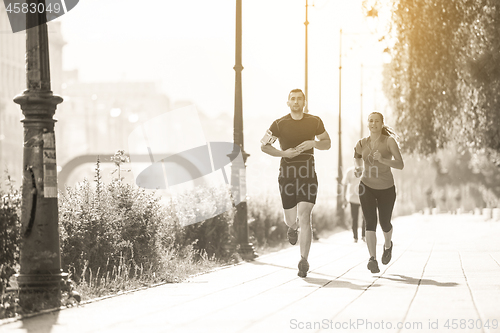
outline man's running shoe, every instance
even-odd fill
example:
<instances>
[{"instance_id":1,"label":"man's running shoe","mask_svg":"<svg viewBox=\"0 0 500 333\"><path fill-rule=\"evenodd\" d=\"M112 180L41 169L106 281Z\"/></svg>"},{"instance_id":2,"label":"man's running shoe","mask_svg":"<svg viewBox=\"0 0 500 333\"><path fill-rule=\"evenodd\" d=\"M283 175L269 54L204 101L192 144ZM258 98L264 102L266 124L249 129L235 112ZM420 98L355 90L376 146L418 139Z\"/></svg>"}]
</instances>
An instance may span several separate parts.
<instances>
[{"instance_id":1,"label":"man's running shoe","mask_svg":"<svg viewBox=\"0 0 500 333\"><path fill-rule=\"evenodd\" d=\"M369 260L367 267L371 272L372 273L378 273L380 272L377 261L375 258L376 257L371 257Z\"/></svg>"},{"instance_id":2,"label":"man's running shoe","mask_svg":"<svg viewBox=\"0 0 500 333\"><path fill-rule=\"evenodd\" d=\"M388 249L385 248L385 244L384 246L384 250L382 258L382 264L387 265L390 261L392 257L392 252L393 244L391 240L391 247Z\"/></svg>"},{"instance_id":3,"label":"man's running shoe","mask_svg":"<svg viewBox=\"0 0 500 333\"><path fill-rule=\"evenodd\" d=\"M307 260L305 258L301 258L300 262L299 260L298 269L299 269L298 276L302 278L305 278L309 269L309 265Z\"/></svg>"},{"instance_id":4,"label":"man's running shoe","mask_svg":"<svg viewBox=\"0 0 500 333\"><path fill-rule=\"evenodd\" d=\"M312 229L312 234L313 240L317 241L318 239L319 241L319 237L315 228Z\"/></svg>"},{"instance_id":5,"label":"man's running shoe","mask_svg":"<svg viewBox=\"0 0 500 333\"><path fill-rule=\"evenodd\" d=\"M298 230L299 229L295 230L289 227L287 233L287 237L291 245L295 245L297 243L298 237Z\"/></svg>"}]
</instances>

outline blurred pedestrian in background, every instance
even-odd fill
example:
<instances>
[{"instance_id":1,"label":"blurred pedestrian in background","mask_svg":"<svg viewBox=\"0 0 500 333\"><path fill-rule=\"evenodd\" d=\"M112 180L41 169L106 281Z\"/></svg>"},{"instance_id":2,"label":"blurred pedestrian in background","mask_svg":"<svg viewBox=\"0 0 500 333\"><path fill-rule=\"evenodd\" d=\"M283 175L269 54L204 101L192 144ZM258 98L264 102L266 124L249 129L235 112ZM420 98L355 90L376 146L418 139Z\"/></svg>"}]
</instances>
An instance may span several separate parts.
<instances>
[{"instance_id":1,"label":"blurred pedestrian in background","mask_svg":"<svg viewBox=\"0 0 500 333\"><path fill-rule=\"evenodd\" d=\"M360 209L359 188L360 181L359 177L355 177L355 167L353 166L348 169L344 177L342 182L343 186L344 200L345 206L349 202L352 222L352 227L354 242L358 242L358 218ZM362 213L361 212L362 224L362 240L366 242L365 234L366 222Z\"/></svg>"}]
</instances>

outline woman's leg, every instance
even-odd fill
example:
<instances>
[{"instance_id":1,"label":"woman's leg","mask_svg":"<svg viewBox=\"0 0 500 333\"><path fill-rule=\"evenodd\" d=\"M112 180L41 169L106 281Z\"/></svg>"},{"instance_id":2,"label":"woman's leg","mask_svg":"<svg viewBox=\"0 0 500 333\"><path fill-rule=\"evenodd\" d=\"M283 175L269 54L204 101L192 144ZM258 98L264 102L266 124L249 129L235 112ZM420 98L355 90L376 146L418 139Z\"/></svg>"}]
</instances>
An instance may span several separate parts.
<instances>
[{"instance_id":1,"label":"woman's leg","mask_svg":"<svg viewBox=\"0 0 500 333\"><path fill-rule=\"evenodd\" d=\"M352 226L353 236L355 240L358 240L358 214L360 205L351 202L350 205L351 214L352 222Z\"/></svg>"},{"instance_id":2,"label":"woman's leg","mask_svg":"<svg viewBox=\"0 0 500 333\"><path fill-rule=\"evenodd\" d=\"M384 233L385 249L391 248L391 242L392 238L393 228L391 221L393 208L396 198L396 192L394 186L388 189L380 191L377 197L380 222L381 227Z\"/></svg>"},{"instance_id":3,"label":"woman's leg","mask_svg":"<svg viewBox=\"0 0 500 333\"><path fill-rule=\"evenodd\" d=\"M362 183L360 183L359 193L362 210L364 216L366 221L366 238L368 250L371 257L376 257L376 242L377 210L377 201L372 189L368 187Z\"/></svg>"}]
</instances>

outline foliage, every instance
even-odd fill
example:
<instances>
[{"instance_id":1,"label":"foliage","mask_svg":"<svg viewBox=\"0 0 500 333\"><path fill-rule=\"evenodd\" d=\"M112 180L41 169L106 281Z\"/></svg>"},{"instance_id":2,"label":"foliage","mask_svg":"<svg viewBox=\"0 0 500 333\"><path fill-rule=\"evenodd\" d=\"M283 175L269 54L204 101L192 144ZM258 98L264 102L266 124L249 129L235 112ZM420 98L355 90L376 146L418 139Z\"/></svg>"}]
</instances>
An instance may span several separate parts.
<instances>
[{"instance_id":1,"label":"foliage","mask_svg":"<svg viewBox=\"0 0 500 333\"><path fill-rule=\"evenodd\" d=\"M197 188L193 191L172 198L167 204L162 204L155 194L132 186L116 179L107 185L102 184L99 161L97 161L94 184L86 180L74 188L66 188L67 194L60 197L61 252L64 268L69 270L77 282L89 281L91 272L104 277L123 275L125 271L135 277L140 270L142 277L149 276L148 280L157 282L172 279L181 271L180 261L187 263L205 259L228 260L233 257L236 247L232 223L234 211L230 206L228 188ZM202 221L204 215L214 217Z\"/></svg>"},{"instance_id":2,"label":"foliage","mask_svg":"<svg viewBox=\"0 0 500 333\"><path fill-rule=\"evenodd\" d=\"M497 93L500 87L500 63L499 59L500 43L500 4L494 0L465 0L449 1L427 0L394 0L393 4L390 37L394 43L391 51L393 60L386 70L386 93L398 117L397 126L401 132L403 148L407 150L427 154L433 153L444 146L446 142L454 142L473 150L484 150L490 154L489 159L497 159L500 152L500 132L497 125L500 120L500 98Z\"/></svg>"},{"instance_id":3,"label":"foliage","mask_svg":"<svg viewBox=\"0 0 500 333\"><path fill-rule=\"evenodd\" d=\"M176 220L166 218L168 214L154 195L116 180L105 186L101 181L99 161L96 168L95 189L86 179L76 188L67 188L67 194L62 196L60 200L61 251L63 266L69 269L77 281L83 278L84 273L91 270L95 272L99 269L104 273L111 270L123 260L134 267L140 267L151 266L153 270L159 270L162 266L162 258L166 252L171 251L176 245L176 237L179 233L179 226Z\"/></svg>"},{"instance_id":4,"label":"foliage","mask_svg":"<svg viewBox=\"0 0 500 333\"><path fill-rule=\"evenodd\" d=\"M123 150L117 150L114 155L110 158L113 163L114 163L116 168L112 173L113 175L116 171L118 173L118 177L117 180L123 180L123 177L121 177L121 171L131 172L130 171L132 170L126 169L127 170L122 169L122 165L130 161L129 157L125 155L125 151Z\"/></svg>"},{"instance_id":5,"label":"foliage","mask_svg":"<svg viewBox=\"0 0 500 333\"><path fill-rule=\"evenodd\" d=\"M479 152L472 153L467 149L460 148L457 144L447 143L444 149L439 149L435 154L425 157L414 154L405 155L405 170L401 172L395 172L396 185L398 196L393 216L400 215L407 215L426 208L438 208L443 211L454 211L458 208L467 211L487 206L492 207L498 206L497 200L500 196L500 173L497 166L483 153Z\"/></svg>"},{"instance_id":6,"label":"foliage","mask_svg":"<svg viewBox=\"0 0 500 333\"><path fill-rule=\"evenodd\" d=\"M171 201L171 205L175 210L182 225L184 225L182 241L179 241L183 246L193 244L195 249L211 257L215 257L223 260L227 260L232 258L236 250L236 239L233 227L233 221L235 210L231 203L231 199L229 195L229 187L224 186L222 187L198 187L193 191L182 194ZM202 220L204 216L214 216L197 223L194 222Z\"/></svg>"},{"instance_id":7,"label":"foliage","mask_svg":"<svg viewBox=\"0 0 500 333\"><path fill-rule=\"evenodd\" d=\"M181 249L175 248L165 256L164 261L167 263L163 271L154 271L151 265L147 267L128 264L121 258L117 265L112 267L112 269L105 272L101 270L93 271L89 268L85 268L85 272L82 279L75 289L82 297L83 301L94 299L112 294L148 287L166 282L178 282L191 275L212 269L218 265L216 261L208 259L207 255L200 255L194 250L192 246L187 246Z\"/></svg>"},{"instance_id":8,"label":"foliage","mask_svg":"<svg viewBox=\"0 0 500 333\"><path fill-rule=\"evenodd\" d=\"M258 247L277 247L284 244L288 244L287 233L287 227L284 221L283 209L280 200L279 193L262 193L249 198L248 202L249 226L250 241ZM336 220L336 215L335 208L329 204L324 202L318 202L313 209L312 218L312 224L315 236L322 234L327 234L338 227L345 228L345 224Z\"/></svg>"},{"instance_id":9,"label":"foliage","mask_svg":"<svg viewBox=\"0 0 500 333\"><path fill-rule=\"evenodd\" d=\"M21 198L20 193L14 186L11 181L10 176L7 175L7 179L6 183L7 187L7 191L5 194L0 188L0 195L1 199L0 204L0 294L3 294L8 285L9 278L16 272L16 267L19 263L20 219Z\"/></svg>"},{"instance_id":10,"label":"foliage","mask_svg":"<svg viewBox=\"0 0 500 333\"><path fill-rule=\"evenodd\" d=\"M249 219L249 225L250 241L258 247L263 247L267 246L274 247L283 242L287 242L286 231L287 233L287 227L284 222L283 212L278 193L272 194L267 193L257 196L250 197L248 201Z\"/></svg>"}]
</instances>

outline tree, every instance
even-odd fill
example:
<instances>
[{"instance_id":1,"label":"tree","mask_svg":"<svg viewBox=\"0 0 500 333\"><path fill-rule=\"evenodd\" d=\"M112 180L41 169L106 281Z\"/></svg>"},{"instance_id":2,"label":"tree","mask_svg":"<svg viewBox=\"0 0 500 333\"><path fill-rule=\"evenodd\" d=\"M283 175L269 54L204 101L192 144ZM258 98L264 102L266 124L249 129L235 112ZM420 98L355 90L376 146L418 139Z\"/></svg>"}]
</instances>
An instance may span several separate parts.
<instances>
[{"instance_id":1,"label":"tree","mask_svg":"<svg viewBox=\"0 0 500 333\"><path fill-rule=\"evenodd\" d=\"M498 126L500 119L500 98L498 94L500 85L500 4L497 0L393 0L392 17L389 34L386 38L393 41L395 45L390 49L394 60L385 68L385 92L395 112L398 130L401 134L403 150L431 155L451 141L474 151L482 151L487 153L492 160L500 161L500 132Z\"/></svg>"}]
</instances>

